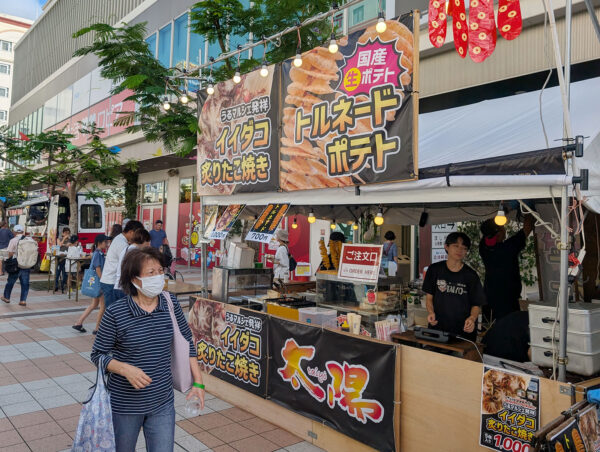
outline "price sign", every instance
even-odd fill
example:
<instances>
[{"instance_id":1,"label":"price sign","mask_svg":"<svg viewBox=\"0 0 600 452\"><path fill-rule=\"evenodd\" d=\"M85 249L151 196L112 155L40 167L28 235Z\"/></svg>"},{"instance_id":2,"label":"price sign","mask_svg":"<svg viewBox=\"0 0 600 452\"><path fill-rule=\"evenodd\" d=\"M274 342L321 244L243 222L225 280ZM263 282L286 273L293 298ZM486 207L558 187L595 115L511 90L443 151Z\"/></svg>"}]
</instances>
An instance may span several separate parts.
<instances>
[{"instance_id":1,"label":"price sign","mask_svg":"<svg viewBox=\"0 0 600 452\"><path fill-rule=\"evenodd\" d=\"M214 230L210 234L209 238L214 239L222 240L226 238L231 229L239 217L245 206L246 205L229 205L225 210L221 216L216 223Z\"/></svg>"},{"instance_id":2,"label":"price sign","mask_svg":"<svg viewBox=\"0 0 600 452\"><path fill-rule=\"evenodd\" d=\"M290 205L288 204L269 204L263 211L247 235L245 240L256 241L268 244L273 237L278 226L288 210Z\"/></svg>"}]
</instances>

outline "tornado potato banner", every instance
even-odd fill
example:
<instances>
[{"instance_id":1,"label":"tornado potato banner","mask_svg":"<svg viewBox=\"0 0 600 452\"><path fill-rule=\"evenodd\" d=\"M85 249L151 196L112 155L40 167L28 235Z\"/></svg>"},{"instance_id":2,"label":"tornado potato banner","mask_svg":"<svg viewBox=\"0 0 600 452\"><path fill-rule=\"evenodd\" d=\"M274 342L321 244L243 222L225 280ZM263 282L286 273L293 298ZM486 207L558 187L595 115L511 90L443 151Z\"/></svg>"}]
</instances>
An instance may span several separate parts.
<instances>
[{"instance_id":1,"label":"tornado potato banner","mask_svg":"<svg viewBox=\"0 0 600 452\"><path fill-rule=\"evenodd\" d=\"M315 48L302 54L302 65L296 68L291 59L269 67L269 76L261 77L258 70L244 75L239 85L230 80L217 84L213 95L202 94L200 103L197 170L199 195L225 195L248 192L290 191L411 180L417 179L417 131L418 100L412 89L417 79L418 55L415 51L414 12L386 21L386 32L377 33L375 24L338 39L338 52L330 53L327 46Z\"/></svg>"}]
</instances>

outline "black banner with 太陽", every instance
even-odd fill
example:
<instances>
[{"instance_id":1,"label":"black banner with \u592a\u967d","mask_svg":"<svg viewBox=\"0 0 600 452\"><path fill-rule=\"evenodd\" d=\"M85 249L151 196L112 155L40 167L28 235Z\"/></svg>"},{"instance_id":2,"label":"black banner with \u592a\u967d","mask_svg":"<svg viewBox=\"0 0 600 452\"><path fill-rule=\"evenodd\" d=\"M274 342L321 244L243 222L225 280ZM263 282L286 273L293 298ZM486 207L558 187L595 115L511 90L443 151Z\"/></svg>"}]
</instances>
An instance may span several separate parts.
<instances>
[{"instance_id":1,"label":"black banner with \u592a\u967d","mask_svg":"<svg viewBox=\"0 0 600 452\"><path fill-rule=\"evenodd\" d=\"M394 404L395 346L353 337L324 329L274 317L269 318L269 347L271 358L269 372L268 394L271 400L298 413L321 422L365 444L382 451L395 450L394 423Z\"/></svg>"}]
</instances>

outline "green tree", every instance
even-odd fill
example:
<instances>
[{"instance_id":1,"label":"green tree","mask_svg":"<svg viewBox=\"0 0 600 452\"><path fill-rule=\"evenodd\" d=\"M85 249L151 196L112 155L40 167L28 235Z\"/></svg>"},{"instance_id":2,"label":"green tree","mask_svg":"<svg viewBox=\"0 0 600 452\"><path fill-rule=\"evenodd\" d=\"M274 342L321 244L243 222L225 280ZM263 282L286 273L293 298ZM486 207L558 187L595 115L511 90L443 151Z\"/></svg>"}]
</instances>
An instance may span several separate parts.
<instances>
[{"instance_id":1,"label":"green tree","mask_svg":"<svg viewBox=\"0 0 600 452\"><path fill-rule=\"evenodd\" d=\"M6 210L10 207L18 204L26 199L26 189L30 186L31 182L30 178L21 174L6 170L4 173L0 173L0 219L5 220L7 219Z\"/></svg>"},{"instance_id":2,"label":"green tree","mask_svg":"<svg viewBox=\"0 0 600 452\"><path fill-rule=\"evenodd\" d=\"M82 125L80 132L89 137L87 146L77 147L71 144L72 135L59 131L49 131L30 136L28 141L15 140L6 133L0 135L0 158L13 166L12 175L19 180L48 186L50 195L64 191L70 202L70 217L69 226L72 231L77 231L78 221L77 196L78 191L87 188L90 197L102 197L102 193L93 185L97 183L110 186L116 185L120 178L121 163L117 157L114 149L110 149L98 138L103 130L92 125ZM43 162L37 166L29 162Z\"/></svg>"}]
</instances>

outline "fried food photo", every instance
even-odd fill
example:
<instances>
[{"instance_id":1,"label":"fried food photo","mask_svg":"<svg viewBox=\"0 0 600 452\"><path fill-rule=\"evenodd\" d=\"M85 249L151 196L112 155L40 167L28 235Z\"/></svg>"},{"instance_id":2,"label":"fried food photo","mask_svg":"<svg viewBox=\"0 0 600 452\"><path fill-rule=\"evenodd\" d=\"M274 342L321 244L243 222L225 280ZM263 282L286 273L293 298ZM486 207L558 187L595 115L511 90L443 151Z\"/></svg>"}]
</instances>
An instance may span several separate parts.
<instances>
[{"instance_id":1,"label":"fried food photo","mask_svg":"<svg viewBox=\"0 0 600 452\"><path fill-rule=\"evenodd\" d=\"M503 372L494 369L490 369L485 373L483 378L482 405L482 410L484 414L494 414L498 412L502 409L503 403L506 397L519 398L519 393L526 390L528 382L525 378L518 375L507 374Z\"/></svg>"}]
</instances>

